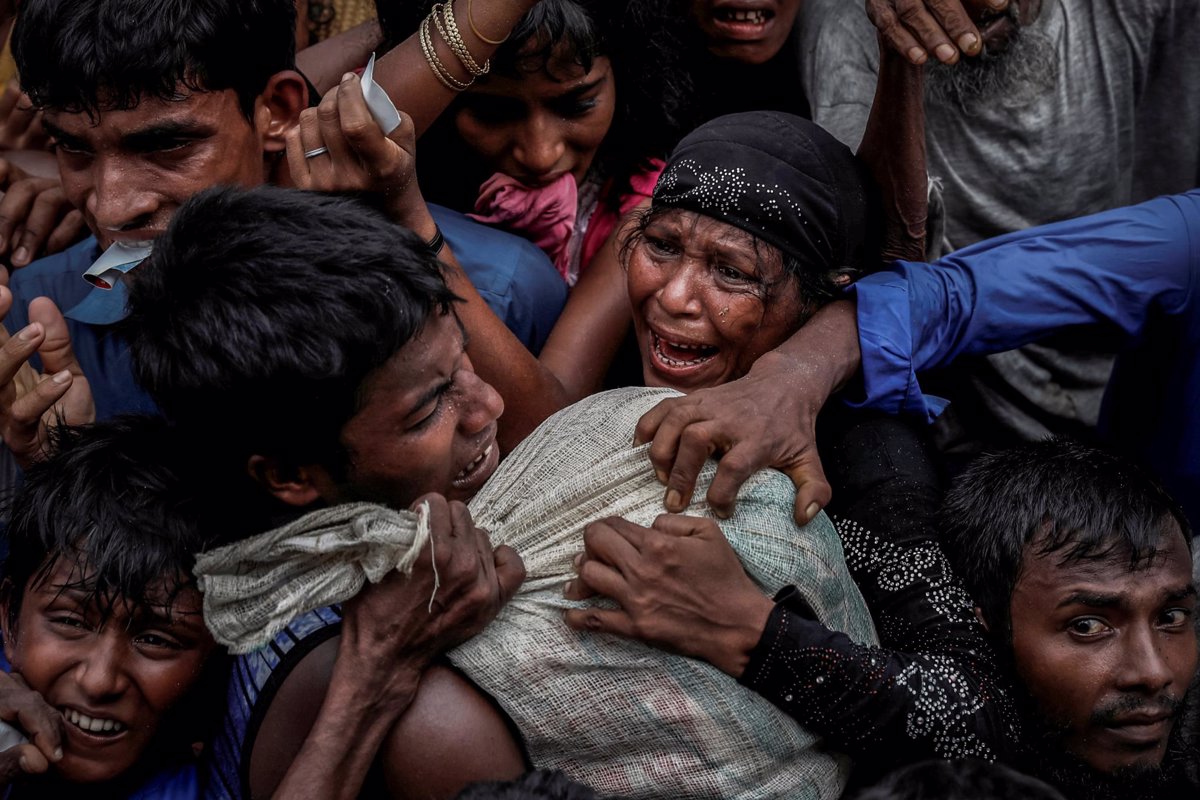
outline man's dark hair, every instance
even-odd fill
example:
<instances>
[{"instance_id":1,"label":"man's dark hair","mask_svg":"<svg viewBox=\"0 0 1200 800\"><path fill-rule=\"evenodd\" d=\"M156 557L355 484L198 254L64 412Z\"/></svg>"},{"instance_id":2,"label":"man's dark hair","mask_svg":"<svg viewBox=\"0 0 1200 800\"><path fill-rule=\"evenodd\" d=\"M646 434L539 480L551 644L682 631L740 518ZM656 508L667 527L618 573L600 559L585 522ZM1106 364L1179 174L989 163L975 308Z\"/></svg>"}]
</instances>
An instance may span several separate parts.
<instances>
[{"instance_id":1,"label":"man's dark hair","mask_svg":"<svg viewBox=\"0 0 1200 800\"><path fill-rule=\"evenodd\" d=\"M51 429L52 457L30 468L8 506L8 554L3 567L11 622L16 619L25 587L46 578L64 559L72 563L78 588L95 597L106 615L118 597L134 605L170 602L179 590L192 583L190 575L195 553L203 549L207 540L200 530L194 481L186 477L184 464L165 420L130 416L75 429L64 425ZM178 585L170 586L171 576L178 576Z\"/></svg>"},{"instance_id":2,"label":"man's dark hair","mask_svg":"<svg viewBox=\"0 0 1200 800\"><path fill-rule=\"evenodd\" d=\"M415 234L387 220L382 214L352 199L264 186L253 189L217 188L199 193L180 208L131 283L127 332L136 376L170 418L199 439L199 447L215 460L213 468L243 474L250 455L277 457L285 467L319 463L340 477L349 463L339 433L360 408L363 382L415 336L432 313L447 314L456 298L445 283L438 263Z\"/></svg>"},{"instance_id":3,"label":"man's dark hair","mask_svg":"<svg viewBox=\"0 0 1200 800\"><path fill-rule=\"evenodd\" d=\"M11 40L23 90L28 93L35 107L95 115L106 110L129 110L146 98L173 100L180 98L181 90L202 91L236 90L243 113L249 116L272 75L295 66L295 9L293 0L22 0Z\"/></svg>"},{"instance_id":4,"label":"man's dark hair","mask_svg":"<svg viewBox=\"0 0 1200 800\"><path fill-rule=\"evenodd\" d=\"M1055 438L981 456L963 473L947 495L939 520L946 552L996 636L1007 638L1011 631L1010 608L1012 592L1018 580L1025 548L1033 545L1037 556L1056 554L1062 563L1113 558L1126 559L1132 571L1155 557L1163 537L1179 530L1191 548L1190 529L1181 509L1148 474L1124 457L1067 439Z\"/></svg>"}]
</instances>

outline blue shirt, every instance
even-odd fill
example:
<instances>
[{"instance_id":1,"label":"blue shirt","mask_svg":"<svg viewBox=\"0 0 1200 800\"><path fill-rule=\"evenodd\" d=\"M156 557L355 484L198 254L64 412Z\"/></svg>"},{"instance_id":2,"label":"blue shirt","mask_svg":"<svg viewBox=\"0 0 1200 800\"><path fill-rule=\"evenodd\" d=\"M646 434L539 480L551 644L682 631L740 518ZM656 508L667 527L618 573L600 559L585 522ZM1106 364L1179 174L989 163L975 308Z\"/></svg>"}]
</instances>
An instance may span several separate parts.
<instances>
[{"instance_id":1,"label":"blue shirt","mask_svg":"<svg viewBox=\"0 0 1200 800\"><path fill-rule=\"evenodd\" d=\"M1200 526L1200 287L1200 189L1128 207L1019 232L969 246L933 264L898 262L888 270L861 279L849 291L857 297L865 399L855 405L919 414L931 420L944 408L944 401L922 394L917 373L946 365L960 356L1006 351L1066 327L1102 323L1120 329L1128 339L1106 391L1099 427L1112 443L1146 463L1184 509L1196 531Z\"/></svg>"},{"instance_id":2,"label":"blue shirt","mask_svg":"<svg viewBox=\"0 0 1200 800\"><path fill-rule=\"evenodd\" d=\"M71 248L14 271L9 285L15 299L4 324L12 334L28 324L28 302L39 296L50 297L64 312L76 357L91 387L98 419L106 419L120 413L157 413L155 403L134 381L128 346L113 327L126 317L127 290L122 282L109 291L91 286L82 276L101 253L95 239L91 237ZM431 212L463 268L494 312L531 351L538 353L564 305L568 289L546 255L533 244L517 236L473 222L457 212L431 205ZM35 357L32 365L41 370L40 361Z\"/></svg>"}]
</instances>

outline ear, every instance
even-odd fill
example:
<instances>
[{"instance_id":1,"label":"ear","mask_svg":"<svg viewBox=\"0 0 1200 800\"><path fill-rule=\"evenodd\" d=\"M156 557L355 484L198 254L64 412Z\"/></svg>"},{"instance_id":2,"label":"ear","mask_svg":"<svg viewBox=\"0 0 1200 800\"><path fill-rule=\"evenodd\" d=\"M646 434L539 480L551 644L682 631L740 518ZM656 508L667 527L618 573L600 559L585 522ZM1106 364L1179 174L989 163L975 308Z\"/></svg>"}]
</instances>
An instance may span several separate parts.
<instances>
[{"instance_id":1,"label":"ear","mask_svg":"<svg viewBox=\"0 0 1200 800\"><path fill-rule=\"evenodd\" d=\"M976 618L987 633L991 633L989 625L984 615L982 608L978 606L974 606L974 613Z\"/></svg>"},{"instance_id":2,"label":"ear","mask_svg":"<svg viewBox=\"0 0 1200 800\"><path fill-rule=\"evenodd\" d=\"M15 622L10 616L11 605L14 586L11 580L6 577L0 585L0 631L2 631L4 656L13 667L16 672L20 670L14 658L15 652L14 646L16 633Z\"/></svg>"},{"instance_id":3,"label":"ear","mask_svg":"<svg viewBox=\"0 0 1200 800\"><path fill-rule=\"evenodd\" d=\"M248 459L247 470L251 477L270 493L283 503L297 507L307 507L322 499L322 485L332 483L319 467L302 467L296 468L284 465L276 458L254 455Z\"/></svg>"},{"instance_id":4,"label":"ear","mask_svg":"<svg viewBox=\"0 0 1200 800\"><path fill-rule=\"evenodd\" d=\"M286 149L285 135L298 124L301 112L309 106L308 84L301 74L293 70L277 72L269 79L266 87L256 100L254 114L256 128L262 136L264 154L283 153Z\"/></svg>"},{"instance_id":5,"label":"ear","mask_svg":"<svg viewBox=\"0 0 1200 800\"><path fill-rule=\"evenodd\" d=\"M833 281L838 288L844 288L852 283L857 274L857 270L847 269L836 271L833 277Z\"/></svg>"}]
</instances>

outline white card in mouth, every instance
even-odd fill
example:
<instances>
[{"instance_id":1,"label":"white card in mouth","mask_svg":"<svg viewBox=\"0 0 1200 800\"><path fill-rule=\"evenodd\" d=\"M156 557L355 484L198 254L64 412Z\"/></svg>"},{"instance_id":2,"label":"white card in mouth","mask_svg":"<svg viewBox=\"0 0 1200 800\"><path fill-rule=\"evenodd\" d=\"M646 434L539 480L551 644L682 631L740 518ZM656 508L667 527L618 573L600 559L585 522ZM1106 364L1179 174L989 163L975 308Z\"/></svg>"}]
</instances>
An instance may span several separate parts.
<instances>
[{"instance_id":1,"label":"white card in mouth","mask_svg":"<svg viewBox=\"0 0 1200 800\"><path fill-rule=\"evenodd\" d=\"M401 123L402 117L384 89L374 81L373 74L376 57L373 53L361 77L361 84L364 97L371 115L386 135L390 135Z\"/></svg>"},{"instance_id":2,"label":"white card in mouth","mask_svg":"<svg viewBox=\"0 0 1200 800\"><path fill-rule=\"evenodd\" d=\"M102 254L84 274L84 279L94 286L104 289L112 289L123 275L127 273L148 257L152 250L152 244L147 243L128 244L116 241Z\"/></svg>"}]
</instances>

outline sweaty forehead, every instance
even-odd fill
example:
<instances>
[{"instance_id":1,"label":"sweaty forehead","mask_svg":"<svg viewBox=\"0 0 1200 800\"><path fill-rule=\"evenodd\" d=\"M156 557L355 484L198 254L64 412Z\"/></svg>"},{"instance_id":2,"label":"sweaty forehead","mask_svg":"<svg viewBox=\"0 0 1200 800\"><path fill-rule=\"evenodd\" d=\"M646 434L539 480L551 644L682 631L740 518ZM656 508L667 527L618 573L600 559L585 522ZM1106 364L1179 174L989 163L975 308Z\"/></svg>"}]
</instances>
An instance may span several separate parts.
<instances>
[{"instance_id":1,"label":"sweaty forehead","mask_svg":"<svg viewBox=\"0 0 1200 800\"><path fill-rule=\"evenodd\" d=\"M1093 555L1077 558L1067 558L1071 545L1049 552L1041 552L1038 538L1024 549L1020 573L1013 592L1044 593L1048 596L1070 593L1073 584L1085 584L1117 591L1123 588L1132 591L1174 589L1190 583L1192 571L1192 558L1186 541L1177 524L1171 521L1159 538L1154 555L1134 563L1130 547L1116 540L1111 547L1099 550Z\"/></svg>"},{"instance_id":2,"label":"sweaty forehead","mask_svg":"<svg viewBox=\"0 0 1200 800\"><path fill-rule=\"evenodd\" d=\"M225 126L235 124L250 125L242 113L237 94L231 89L212 91L190 91L181 87L179 96L173 100L154 97L144 98L132 108L102 110L97 115L84 111L71 112L59 109L46 109L44 116L47 126L80 138L110 138L117 139L155 129L168 127L189 130L220 130Z\"/></svg>"}]
</instances>

